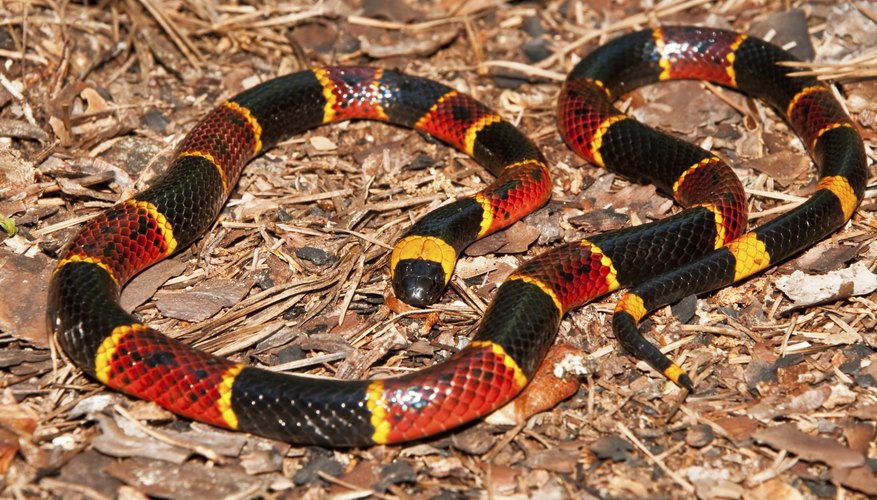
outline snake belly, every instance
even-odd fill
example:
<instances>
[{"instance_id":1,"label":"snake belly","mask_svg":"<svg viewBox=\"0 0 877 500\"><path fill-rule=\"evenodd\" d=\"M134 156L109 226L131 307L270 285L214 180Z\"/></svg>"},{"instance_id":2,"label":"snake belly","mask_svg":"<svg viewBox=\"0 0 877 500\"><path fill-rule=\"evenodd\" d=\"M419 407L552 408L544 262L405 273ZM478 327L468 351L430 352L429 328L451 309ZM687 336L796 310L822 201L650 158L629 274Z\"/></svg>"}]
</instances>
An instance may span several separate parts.
<instances>
[{"instance_id":1,"label":"snake belly","mask_svg":"<svg viewBox=\"0 0 877 500\"><path fill-rule=\"evenodd\" d=\"M117 303L120 288L137 272L193 242L212 224L246 162L286 137L324 123L354 118L376 119L422 130L464 151L499 176L488 188L424 216L399 242L390 261L393 284L401 297L425 281L446 283L458 253L473 240L507 226L545 202L551 189L544 157L520 132L471 98L435 82L390 71L356 67L333 67L298 73L272 80L242 93L215 109L186 136L165 176L148 189L86 224L63 252L50 284L49 320L65 352L83 370L109 387L155 402L182 416L293 442L335 446L355 446L406 441L440 433L480 417L512 399L524 387L553 342L562 315L571 308L622 286L665 281L668 273L725 251L745 262L751 272L769 251L767 265L780 260L782 250L745 231L746 207L742 186L727 166L710 153L640 125L612 108L613 97L637 85L668 78L703 78L754 93L785 113L821 165L823 176L816 196L827 221L816 232L797 215L796 249L813 243L848 219L862 197L865 163L847 151L848 162L832 166L827 157L862 144L839 104L817 84L777 83L741 84L742 60L749 72L770 75L770 58L760 57L770 45L732 33L687 27L628 34L599 50L611 57L587 58L570 76L559 102L560 130L568 144L593 162L637 180L652 182L689 208L667 219L594 237L547 252L524 265L501 286L469 345L441 364L403 376L377 380L345 381L286 375L250 367L198 351L165 336L122 311ZM680 369L637 343L621 341L683 386L691 383ZM646 311L648 294L639 293L623 297L618 312L638 321ZM667 285L688 290L715 284L717 279ZM409 293L413 303L428 303L435 291ZM735 241L759 241L734 254Z\"/></svg>"}]
</instances>

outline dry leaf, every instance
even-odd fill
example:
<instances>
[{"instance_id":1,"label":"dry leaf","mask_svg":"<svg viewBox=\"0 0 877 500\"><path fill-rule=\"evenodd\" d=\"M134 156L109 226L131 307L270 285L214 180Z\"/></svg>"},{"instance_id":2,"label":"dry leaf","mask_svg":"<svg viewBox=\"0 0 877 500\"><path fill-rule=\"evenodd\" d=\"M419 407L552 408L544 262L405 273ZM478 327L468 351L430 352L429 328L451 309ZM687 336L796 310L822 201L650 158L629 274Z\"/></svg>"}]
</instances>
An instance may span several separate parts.
<instances>
[{"instance_id":1,"label":"dry leaf","mask_svg":"<svg viewBox=\"0 0 877 500\"><path fill-rule=\"evenodd\" d=\"M775 286L794 302L793 309L832 301L852 296L864 295L877 290L877 274L872 273L863 263L855 263L850 267L821 275L807 275L800 271L793 272L790 276L777 278Z\"/></svg>"},{"instance_id":2,"label":"dry leaf","mask_svg":"<svg viewBox=\"0 0 877 500\"><path fill-rule=\"evenodd\" d=\"M841 445L835 440L819 436L812 436L798 430L794 424L784 424L756 431L753 435L756 441L767 444L775 449L788 451L797 455L804 460L822 462L834 467L857 467L865 463L865 458L863 454Z\"/></svg>"},{"instance_id":3,"label":"dry leaf","mask_svg":"<svg viewBox=\"0 0 877 500\"><path fill-rule=\"evenodd\" d=\"M315 135L315 136L310 137L309 142L313 148L319 151L332 151L337 149L337 145L331 140L324 136Z\"/></svg>"}]
</instances>

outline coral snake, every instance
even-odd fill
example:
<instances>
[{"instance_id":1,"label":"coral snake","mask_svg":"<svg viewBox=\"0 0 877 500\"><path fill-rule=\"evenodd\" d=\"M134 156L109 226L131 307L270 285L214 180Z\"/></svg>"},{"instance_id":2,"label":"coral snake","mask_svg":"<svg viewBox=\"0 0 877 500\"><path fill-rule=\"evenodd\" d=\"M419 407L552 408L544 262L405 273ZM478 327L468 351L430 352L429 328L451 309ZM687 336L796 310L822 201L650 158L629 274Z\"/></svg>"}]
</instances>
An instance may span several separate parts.
<instances>
[{"instance_id":1,"label":"coral snake","mask_svg":"<svg viewBox=\"0 0 877 500\"><path fill-rule=\"evenodd\" d=\"M750 276L817 242L847 222L863 197L867 168L862 139L829 87L810 77L789 77L790 68L775 63L795 59L786 52L754 37L713 28L667 27L625 35L597 49L578 64L563 85L558 106L559 131L569 146L593 163L637 181L653 183L687 209L663 220L599 235L543 253L517 269L499 289L471 342L445 362L403 376L373 380L343 381L288 375L250 367L193 349L158 332L123 311L117 302L121 287L137 272L189 245L212 225L246 163L284 138L325 123L360 118L384 121L423 131L463 151L497 175L497 180L480 192L439 208L414 224L393 250L390 268L397 296L419 306L437 300L462 249L474 240L505 227L546 202L552 189L547 164L537 147L518 130L472 98L440 84L393 71L363 67L325 67L273 79L241 93L216 108L185 137L166 173L152 186L87 223L63 251L51 281L48 319L65 352L83 371L112 388L160 404L174 413L221 426L294 442L334 446L356 446L412 440L445 431L482 416L514 398L527 383L553 341L564 313L606 292L633 286L618 302L613 324L619 343L678 384L691 390L692 380L637 332L637 323L650 310L688 295L710 291ZM811 154L822 175L806 203L746 233L746 194L731 169L714 154L646 127L612 107L615 98L645 83L682 78L708 80L761 98L785 118Z\"/></svg>"}]
</instances>

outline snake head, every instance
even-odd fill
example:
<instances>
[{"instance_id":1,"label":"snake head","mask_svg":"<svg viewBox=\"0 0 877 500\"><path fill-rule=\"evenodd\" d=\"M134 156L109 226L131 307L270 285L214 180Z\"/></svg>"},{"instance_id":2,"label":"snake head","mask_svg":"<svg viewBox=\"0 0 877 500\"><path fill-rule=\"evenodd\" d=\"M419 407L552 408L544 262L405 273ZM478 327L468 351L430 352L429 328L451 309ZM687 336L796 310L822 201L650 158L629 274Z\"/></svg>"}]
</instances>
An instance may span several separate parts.
<instances>
[{"instance_id":1,"label":"snake head","mask_svg":"<svg viewBox=\"0 0 877 500\"><path fill-rule=\"evenodd\" d=\"M403 301L415 307L426 307L438 301L445 287L446 281L445 271L440 263L431 260L417 259L408 259L397 262L393 274L393 286L396 296Z\"/></svg>"}]
</instances>

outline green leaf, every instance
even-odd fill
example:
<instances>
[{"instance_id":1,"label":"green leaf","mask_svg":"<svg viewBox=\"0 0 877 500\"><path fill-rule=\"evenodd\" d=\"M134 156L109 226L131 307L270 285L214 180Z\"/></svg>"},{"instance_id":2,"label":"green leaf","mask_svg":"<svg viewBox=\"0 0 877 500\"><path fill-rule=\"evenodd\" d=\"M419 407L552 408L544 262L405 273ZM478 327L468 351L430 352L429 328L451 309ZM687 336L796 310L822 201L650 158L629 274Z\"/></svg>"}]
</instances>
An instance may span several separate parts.
<instances>
[{"instance_id":1,"label":"green leaf","mask_svg":"<svg viewBox=\"0 0 877 500\"><path fill-rule=\"evenodd\" d=\"M9 236L13 236L17 233L18 229L13 218L8 218L0 216L0 228Z\"/></svg>"}]
</instances>

